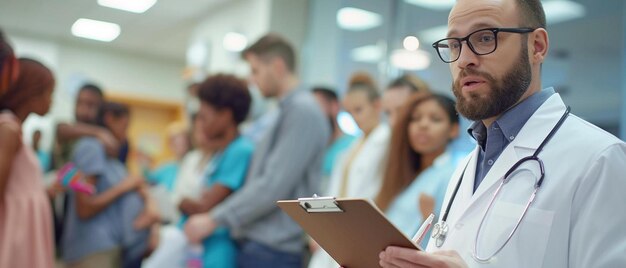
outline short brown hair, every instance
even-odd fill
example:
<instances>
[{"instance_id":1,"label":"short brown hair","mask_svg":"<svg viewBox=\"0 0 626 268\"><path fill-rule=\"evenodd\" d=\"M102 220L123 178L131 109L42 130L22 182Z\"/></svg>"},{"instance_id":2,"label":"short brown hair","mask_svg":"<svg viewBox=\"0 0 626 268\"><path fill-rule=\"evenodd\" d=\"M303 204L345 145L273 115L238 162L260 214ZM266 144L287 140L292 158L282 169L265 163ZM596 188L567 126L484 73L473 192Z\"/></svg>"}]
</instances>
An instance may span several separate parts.
<instances>
[{"instance_id":1,"label":"short brown hair","mask_svg":"<svg viewBox=\"0 0 626 268\"><path fill-rule=\"evenodd\" d=\"M517 0L518 8L519 6L521 16L520 21L522 27L539 28L546 28L546 18L544 10L542 4L540 0Z\"/></svg>"},{"instance_id":2,"label":"short brown hair","mask_svg":"<svg viewBox=\"0 0 626 268\"><path fill-rule=\"evenodd\" d=\"M258 56L265 59L277 57L283 60L289 71L295 74L296 68L296 59L295 52L292 45L288 41L278 34L271 33L262 37L257 41L249 47L242 52L241 56L245 59L245 57L251 54Z\"/></svg>"},{"instance_id":3,"label":"short brown hair","mask_svg":"<svg viewBox=\"0 0 626 268\"><path fill-rule=\"evenodd\" d=\"M203 82L199 86L199 99L203 102L212 106L218 109L230 109L236 124L243 122L247 118L251 103L251 96L249 90L245 81L231 75L221 74L215 74L217 75L210 76Z\"/></svg>"}]
</instances>

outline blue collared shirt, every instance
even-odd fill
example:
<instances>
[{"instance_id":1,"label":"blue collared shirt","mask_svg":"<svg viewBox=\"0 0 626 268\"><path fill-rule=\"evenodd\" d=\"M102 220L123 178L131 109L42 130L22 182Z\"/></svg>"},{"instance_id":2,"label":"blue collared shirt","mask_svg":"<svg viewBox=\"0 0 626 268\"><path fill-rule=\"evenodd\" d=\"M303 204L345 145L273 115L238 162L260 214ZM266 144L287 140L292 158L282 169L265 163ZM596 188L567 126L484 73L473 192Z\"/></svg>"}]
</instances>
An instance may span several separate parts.
<instances>
[{"instance_id":1,"label":"blue collared shirt","mask_svg":"<svg viewBox=\"0 0 626 268\"><path fill-rule=\"evenodd\" d=\"M477 142L480 148L478 157L474 185L474 191L476 190L499 156L509 143L513 141L523 126L534 113L551 95L555 93L554 89L550 87L532 95L507 111L487 128L480 120L473 123L467 131Z\"/></svg>"}]
</instances>

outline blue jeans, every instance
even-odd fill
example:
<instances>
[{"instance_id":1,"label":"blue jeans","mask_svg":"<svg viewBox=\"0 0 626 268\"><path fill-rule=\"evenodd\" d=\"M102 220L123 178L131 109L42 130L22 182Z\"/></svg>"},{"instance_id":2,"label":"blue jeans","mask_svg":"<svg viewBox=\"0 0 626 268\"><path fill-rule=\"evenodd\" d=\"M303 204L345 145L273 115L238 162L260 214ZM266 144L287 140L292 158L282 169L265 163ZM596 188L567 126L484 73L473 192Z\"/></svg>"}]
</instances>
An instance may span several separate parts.
<instances>
[{"instance_id":1,"label":"blue jeans","mask_svg":"<svg viewBox=\"0 0 626 268\"><path fill-rule=\"evenodd\" d=\"M275 250L271 248L256 242L247 240L239 243L239 252L237 258L237 263L239 268L302 268L302 256L298 254L289 253Z\"/></svg>"}]
</instances>

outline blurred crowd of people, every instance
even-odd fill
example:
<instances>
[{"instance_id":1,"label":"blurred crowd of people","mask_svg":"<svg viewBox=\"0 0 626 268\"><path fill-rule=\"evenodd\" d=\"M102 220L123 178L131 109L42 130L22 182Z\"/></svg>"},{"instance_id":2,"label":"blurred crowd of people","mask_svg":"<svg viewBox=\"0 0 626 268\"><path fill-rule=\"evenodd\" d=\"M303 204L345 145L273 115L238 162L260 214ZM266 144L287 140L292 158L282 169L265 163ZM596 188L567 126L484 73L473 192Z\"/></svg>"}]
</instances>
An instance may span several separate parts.
<instances>
[{"instance_id":1,"label":"blurred crowd of people","mask_svg":"<svg viewBox=\"0 0 626 268\"><path fill-rule=\"evenodd\" d=\"M410 74L397 77L383 91L371 76L364 72L353 73L344 95L330 87L303 88L297 76L297 55L289 42L276 34L268 34L242 52L242 57L251 67L251 80L265 97L278 100L278 108L260 139L254 138L259 134L243 132L241 125L247 120L253 99L246 80L227 74L213 74L195 86L199 109L191 117L189 127L177 122L167 130L175 159L152 169L149 158L144 158L141 175L130 175L126 163L132 147L129 141L130 108L122 103L109 102L100 86L86 83L77 93L75 104L75 121L56 124L54 154L48 154L39 149L40 131L34 134L32 148L22 141L22 124L29 114L45 115L49 110L56 79L51 70L36 60L16 57L7 41L2 38L0 58L0 215L0 267L172 267L339 267L336 263L285 214L275 205L276 201L318 195L371 199L406 236L412 237L424 219L439 211L448 182L462 153L452 152L448 145L459 135L459 117L453 100L446 96L432 93L427 83ZM64 170L70 162L81 183L95 190L90 192L71 187L62 180L44 184L44 172ZM336 120L343 109L350 114L362 132L356 136L345 133Z\"/></svg>"}]
</instances>

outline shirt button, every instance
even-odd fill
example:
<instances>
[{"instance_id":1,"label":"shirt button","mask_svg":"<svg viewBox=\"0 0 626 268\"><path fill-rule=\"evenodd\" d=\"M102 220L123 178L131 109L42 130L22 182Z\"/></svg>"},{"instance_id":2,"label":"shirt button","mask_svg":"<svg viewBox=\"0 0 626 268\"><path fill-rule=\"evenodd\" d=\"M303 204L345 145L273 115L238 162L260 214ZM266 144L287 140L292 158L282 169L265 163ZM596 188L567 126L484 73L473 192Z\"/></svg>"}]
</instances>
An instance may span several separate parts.
<instances>
[{"instance_id":1,"label":"shirt button","mask_svg":"<svg viewBox=\"0 0 626 268\"><path fill-rule=\"evenodd\" d=\"M487 163L489 164L487 165L493 165L494 161L490 159L489 159Z\"/></svg>"},{"instance_id":2,"label":"shirt button","mask_svg":"<svg viewBox=\"0 0 626 268\"><path fill-rule=\"evenodd\" d=\"M514 140L515 137L514 136L510 136L509 138L511 141Z\"/></svg>"}]
</instances>

